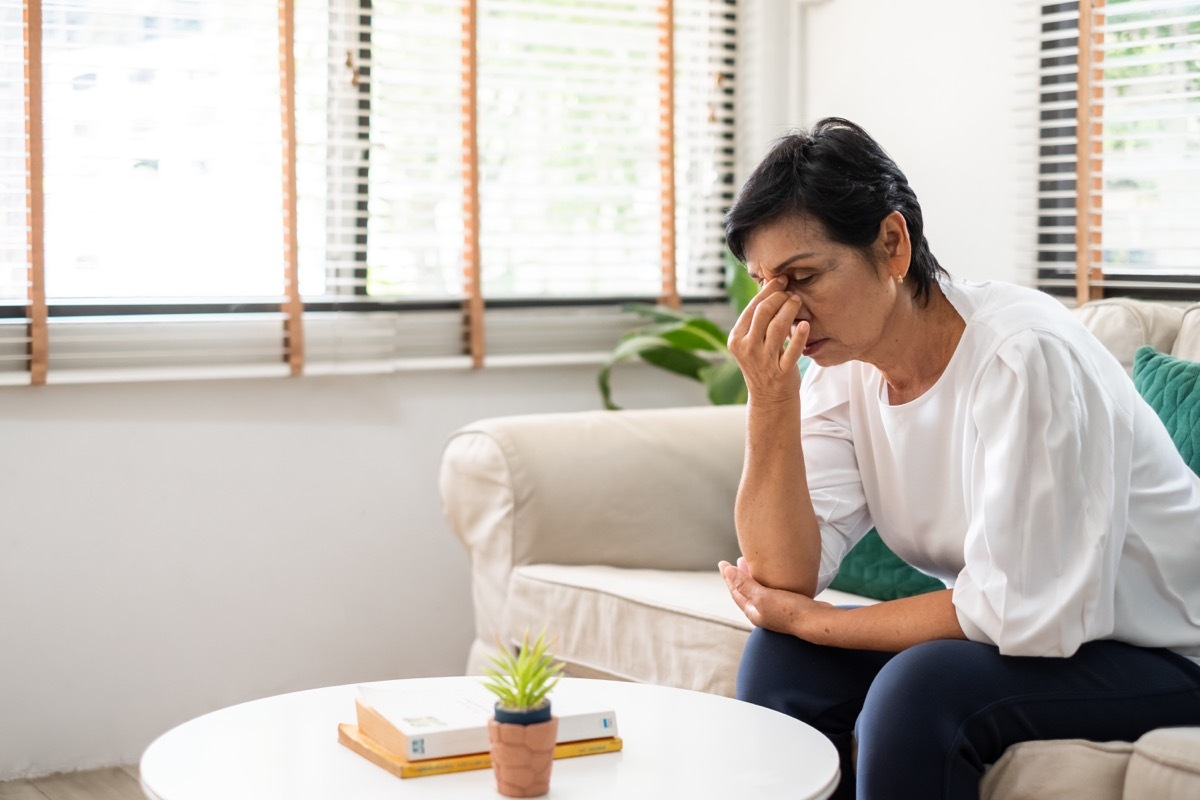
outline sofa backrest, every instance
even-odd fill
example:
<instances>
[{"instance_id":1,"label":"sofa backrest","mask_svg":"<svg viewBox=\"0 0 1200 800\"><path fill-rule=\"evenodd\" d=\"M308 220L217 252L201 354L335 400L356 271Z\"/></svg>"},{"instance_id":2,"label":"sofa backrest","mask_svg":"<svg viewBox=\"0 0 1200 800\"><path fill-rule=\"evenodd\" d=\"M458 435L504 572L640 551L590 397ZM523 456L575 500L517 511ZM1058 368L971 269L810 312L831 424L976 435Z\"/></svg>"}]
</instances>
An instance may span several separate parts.
<instances>
[{"instance_id":1,"label":"sofa backrest","mask_svg":"<svg viewBox=\"0 0 1200 800\"><path fill-rule=\"evenodd\" d=\"M1184 311L1178 336L1170 353L1179 358L1191 361L1200 361L1200 302L1187 307Z\"/></svg>"},{"instance_id":2,"label":"sofa backrest","mask_svg":"<svg viewBox=\"0 0 1200 800\"><path fill-rule=\"evenodd\" d=\"M1187 307L1178 304L1122 298L1113 298L1088 302L1074 309L1074 313L1089 329L1117 358L1128 373L1132 374L1134 355L1140 346L1149 345L1159 351L1194 359L1194 356L1181 355L1174 350L1177 340L1192 353L1200 352L1200 304ZM1180 334L1185 316L1189 316L1189 330L1181 340Z\"/></svg>"}]
</instances>

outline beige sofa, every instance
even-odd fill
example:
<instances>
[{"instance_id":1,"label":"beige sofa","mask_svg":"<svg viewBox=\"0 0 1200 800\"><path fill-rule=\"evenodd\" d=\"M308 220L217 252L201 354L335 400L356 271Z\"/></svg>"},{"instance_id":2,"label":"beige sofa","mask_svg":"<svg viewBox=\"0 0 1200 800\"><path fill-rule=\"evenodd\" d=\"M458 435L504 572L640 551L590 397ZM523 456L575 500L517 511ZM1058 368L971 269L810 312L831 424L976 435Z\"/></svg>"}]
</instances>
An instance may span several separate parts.
<instances>
[{"instance_id":1,"label":"beige sofa","mask_svg":"<svg viewBox=\"0 0 1200 800\"><path fill-rule=\"evenodd\" d=\"M516 642L525 630L547 628L558 640L558 652L571 675L640 681L732 696L739 655L750 626L726 593L715 564L738 556L732 510L743 454L744 407L699 407L663 410L546 414L484 420L458 430L446 444L440 481L446 519L469 553L477 635L468 657L467 672L478 673L484 652L498 641ZM1011 748L983 779L982 797L1009 800L1024 798L1200 798L1200 728L1154 731L1137 744L1064 741L1030 743ZM1075 312L1131 371L1134 351L1144 343L1191 360L1200 360L1200 308L1123 300L1089 302ZM875 601L830 591L823 598L839 604Z\"/></svg>"}]
</instances>

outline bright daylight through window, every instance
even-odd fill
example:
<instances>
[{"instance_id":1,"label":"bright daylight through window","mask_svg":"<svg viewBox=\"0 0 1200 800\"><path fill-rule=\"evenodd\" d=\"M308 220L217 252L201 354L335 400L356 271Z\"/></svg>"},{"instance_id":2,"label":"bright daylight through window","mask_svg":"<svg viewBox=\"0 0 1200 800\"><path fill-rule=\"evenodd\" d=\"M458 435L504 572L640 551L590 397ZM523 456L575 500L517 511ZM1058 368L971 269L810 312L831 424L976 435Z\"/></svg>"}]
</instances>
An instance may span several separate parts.
<instances>
[{"instance_id":1,"label":"bright daylight through window","mask_svg":"<svg viewBox=\"0 0 1200 800\"><path fill-rule=\"evenodd\" d=\"M1178 0L1095 0L1089 3L1068 2L1042 3L1040 138L1038 213L1038 283L1046 290L1084 300L1104 296L1127 295L1164 299L1200 299L1200 229L1193 223L1200 213L1200 61L1195 57L1200 43L1200 4ZM1080 133L1085 146L1075 147Z\"/></svg>"},{"instance_id":2,"label":"bright daylight through window","mask_svg":"<svg viewBox=\"0 0 1200 800\"><path fill-rule=\"evenodd\" d=\"M465 308L474 291L498 317L491 352L519 352L536 337L523 320L546 320L538 306L602 307L593 342L565 340L562 348L608 348L619 331L619 298L720 298L724 281L721 215L733 196L734 0L287 0L283 3L224 0L0 0L0 304L0 374L20 380L38 292L47 306L50 375L126 368L277 367L293 348L305 347L306 367L343 361L382 362L463 354ZM304 335L284 334L292 226ZM40 108L41 136L31 137L26 107Z\"/></svg>"}]
</instances>

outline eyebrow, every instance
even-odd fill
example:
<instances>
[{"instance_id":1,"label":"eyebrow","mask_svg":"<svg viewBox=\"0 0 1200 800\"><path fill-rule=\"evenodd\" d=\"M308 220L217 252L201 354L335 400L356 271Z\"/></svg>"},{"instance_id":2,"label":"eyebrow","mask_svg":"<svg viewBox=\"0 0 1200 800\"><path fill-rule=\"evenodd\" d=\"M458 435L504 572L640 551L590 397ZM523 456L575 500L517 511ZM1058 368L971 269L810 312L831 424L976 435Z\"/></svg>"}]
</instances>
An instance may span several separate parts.
<instances>
[{"instance_id":1,"label":"eyebrow","mask_svg":"<svg viewBox=\"0 0 1200 800\"><path fill-rule=\"evenodd\" d=\"M814 252L804 252L795 254L768 271L771 277L777 277L789 268L794 262L814 257L818 254ZM757 280L758 276L754 273L750 273L751 278Z\"/></svg>"}]
</instances>

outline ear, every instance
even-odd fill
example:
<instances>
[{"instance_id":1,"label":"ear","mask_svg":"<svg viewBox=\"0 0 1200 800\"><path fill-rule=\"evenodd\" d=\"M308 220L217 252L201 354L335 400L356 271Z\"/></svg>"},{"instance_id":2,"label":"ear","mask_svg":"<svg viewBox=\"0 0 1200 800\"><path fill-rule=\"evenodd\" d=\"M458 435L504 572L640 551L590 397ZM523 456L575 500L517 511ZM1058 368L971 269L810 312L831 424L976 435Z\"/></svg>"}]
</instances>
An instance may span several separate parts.
<instances>
[{"instance_id":1,"label":"ear","mask_svg":"<svg viewBox=\"0 0 1200 800\"><path fill-rule=\"evenodd\" d=\"M876 245L883 256L888 270L893 279L905 277L909 269L911 257L911 243L905 218L897 211L892 211L881 221Z\"/></svg>"}]
</instances>

